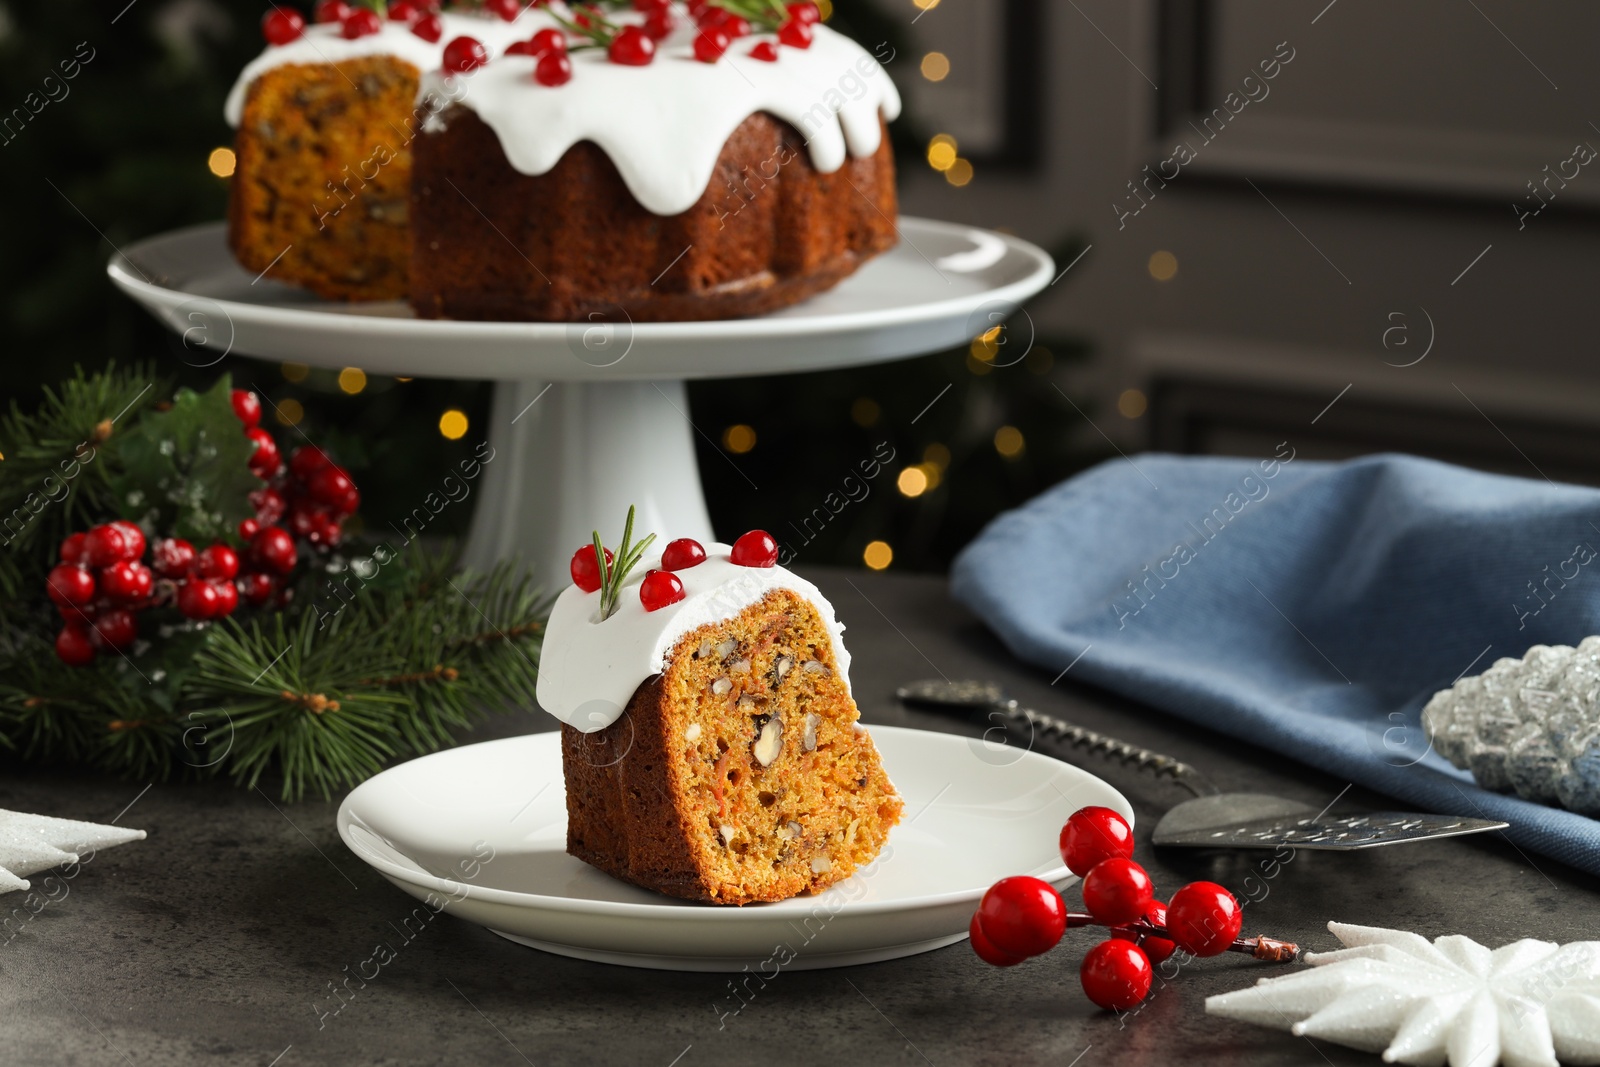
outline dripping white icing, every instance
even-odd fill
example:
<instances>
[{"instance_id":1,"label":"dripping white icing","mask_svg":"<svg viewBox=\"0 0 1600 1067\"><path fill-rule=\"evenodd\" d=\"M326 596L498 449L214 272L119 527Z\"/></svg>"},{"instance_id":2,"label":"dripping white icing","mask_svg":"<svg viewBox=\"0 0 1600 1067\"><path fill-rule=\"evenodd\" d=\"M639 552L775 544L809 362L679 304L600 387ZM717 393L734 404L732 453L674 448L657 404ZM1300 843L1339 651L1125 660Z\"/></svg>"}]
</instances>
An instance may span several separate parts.
<instances>
[{"instance_id":1,"label":"dripping white icing","mask_svg":"<svg viewBox=\"0 0 1600 1067\"><path fill-rule=\"evenodd\" d=\"M457 36L471 36L484 44L491 57L498 56L510 43L529 39L537 30L556 25L548 13L539 9L526 10L513 22L483 15L442 13L443 31L438 42L433 44L415 35L404 22L385 20L379 33L353 39L344 39L337 23L308 24L302 37L283 46L270 46L242 69L225 102L225 119L236 129L241 122L245 99L250 85L265 72L284 65L315 65L376 56L393 56L412 64L420 73L439 69L446 45Z\"/></svg>"},{"instance_id":2,"label":"dripping white icing","mask_svg":"<svg viewBox=\"0 0 1600 1067\"><path fill-rule=\"evenodd\" d=\"M605 621L597 621L600 595L569 586L556 600L543 642L536 693L540 705L557 719L585 733L600 730L616 721L639 685L665 669L668 655L683 635L702 626L729 619L776 589L788 590L815 605L829 635L838 673L848 690L850 657L842 641L843 630L830 603L813 584L782 567L752 568L735 565L729 561L730 545L714 543L706 545L707 559L695 567L675 572L684 586L686 599L650 613L644 610L638 590L648 569L660 567L660 556L642 561L631 573L620 594L617 611Z\"/></svg>"},{"instance_id":3,"label":"dripping white icing","mask_svg":"<svg viewBox=\"0 0 1600 1067\"><path fill-rule=\"evenodd\" d=\"M378 34L344 40L336 24L309 25L303 37L287 45L270 47L243 69L226 100L226 118L237 128L249 86L262 72L287 64L318 64L388 54L413 64L423 74L419 100L433 94L475 111L495 132L512 167L531 176L549 172L575 142L592 141L609 154L636 200L651 212L666 216L688 211L707 190L717 159L731 133L752 114L763 111L792 124L805 138L811 162L818 172L833 173L850 157L869 157L881 144L880 118L893 121L900 113L901 100L886 71L872 55L849 39L819 24L810 49L780 46L778 62L757 61L747 54L756 42L776 40L769 34L737 39L718 63L706 64L693 59L694 24L680 5L674 5L678 28L659 44L655 61L641 68L611 63L600 48L572 53L573 79L562 87L544 87L533 81L534 57L502 55L505 47L555 23L545 11L530 8L512 24L496 18L446 13L441 41L434 45L415 36L403 23L386 21ZM445 44L463 34L483 42L492 61L468 75L449 76L438 70ZM424 129L437 129L447 116L429 117ZM620 12L618 22L641 21L636 13ZM772 171L787 160L775 159L765 165Z\"/></svg>"},{"instance_id":4,"label":"dripping white icing","mask_svg":"<svg viewBox=\"0 0 1600 1067\"><path fill-rule=\"evenodd\" d=\"M671 36L660 42L654 63L641 68L614 64L599 50L572 53L573 79L562 87L544 87L533 81L534 57L506 56L462 77L434 71L424 76L421 96L437 93L475 112L495 132L512 168L529 175L547 174L575 142L591 141L608 153L636 201L655 214L669 216L689 210L707 190L719 155L731 134L751 115L763 111L793 125L805 139L813 167L824 174L837 171L849 155L858 158L873 155L881 141L880 117L892 121L900 112L901 100L886 71L871 54L851 40L820 25L808 50L780 46L778 62L756 60L747 55L754 43L775 38L766 34L737 40L719 62L709 65L693 59L694 24L685 16ZM423 132L440 129L449 120L447 112L429 118ZM769 164L773 170L787 160L775 159Z\"/></svg>"}]
</instances>

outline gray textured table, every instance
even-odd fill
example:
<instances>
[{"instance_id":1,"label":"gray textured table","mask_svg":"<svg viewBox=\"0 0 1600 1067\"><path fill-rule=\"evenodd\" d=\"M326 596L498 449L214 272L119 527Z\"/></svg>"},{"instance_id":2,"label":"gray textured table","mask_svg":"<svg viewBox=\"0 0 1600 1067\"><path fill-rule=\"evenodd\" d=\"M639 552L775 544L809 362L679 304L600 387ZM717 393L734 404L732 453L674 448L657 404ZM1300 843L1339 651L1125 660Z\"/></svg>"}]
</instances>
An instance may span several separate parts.
<instances>
[{"instance_id":1,"label":"gray textured table","mask_svg":"<svg viewBox=\"0 0 1600 1067\"><path fill-rule=\"evenodd\" d=\"M1049 956L1003 972L980 963L964 943L925 955L846 970L780 973L741 1014L718 1023L727 977L617 968L538 953L446 915L428 925L337 1016L327 1016L331 985L387 939L414 903L349 854L333 829L337 801L276 806L276 798L219 785L144 787L81 775L27 771L0 780L0 807L106 822L137 797L122 821L149 830L149 840L102 853L35 915L21 909L0 940L0 1064L539 1064L982 1064L1381 1063L1375 1056L1204 1016L1203 998L1276 972L1238 956L1199 961L1126 1019L1099 1012L1080 995L1075 968L1090 940L1078 932ZM1347 784L1168 718L1021 666L930 578L811 571L849 627L854 684L866 721L980 734L979 724L901 710L892 699L896 683L923 676L996 677L1033 705L1197 763L1225 789L1255 789L1325 805ZM1299 853L1246 908L1247 928L1329 948L1328 919L1469 936L1493 945L1524 936L1566 941L1593 935L1600 883L1490 836L1346 855ZM1137 857L1166 891L1200 876L1238 888L1264 854L1215 858L1184 852L1159 855L1142 843ZM1131 799L1143 827L1185 794L1112 766L1087 762ZM491 720L475 740L548 728L537 712ZM1343 802L1378 807L1384 799L1352 789ZM0 902L19 909L19 893Z\"/></svg>"}]
</instances>

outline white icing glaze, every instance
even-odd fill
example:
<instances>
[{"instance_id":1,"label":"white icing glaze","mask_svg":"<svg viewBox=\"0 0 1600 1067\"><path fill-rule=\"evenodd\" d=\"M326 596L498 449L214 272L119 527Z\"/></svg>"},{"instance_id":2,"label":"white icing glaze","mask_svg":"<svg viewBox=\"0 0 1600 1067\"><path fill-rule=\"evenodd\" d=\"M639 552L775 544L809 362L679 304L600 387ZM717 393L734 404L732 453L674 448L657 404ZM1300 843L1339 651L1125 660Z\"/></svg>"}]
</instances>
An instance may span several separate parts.
<instances>
[{"instance_id":1,"label":"white icing glaze","mask_svg":"<svg viewBox=\"0 0 1600 1067\"><path fill-rule=\"evenodd\" d=\"M719 155L731 134L751 115L763 111L792 124L806 139L812 165L821 173L834 173L850 155L861 159L877 151L881 138L880 116L891 121L900 114L901 100L886 71L866 49L824 26L817 26L810 49L780 48L778 62L764 62L747 56L754 43L776 38L769 34L737 39L718 63L706 64L693 59L694 24L682 16L674 33L660 43L654 62L641 68L611 63L601 49L572 53L573 77L565 86L547 88L533 81L534 57L506 56L462 77L433 71L424 76L421 94L436 93L476 112L495 132L512 168L529 175L547 174L575 142L591 141L608 153L636 201L655 214L669 216L689 210L707 190ZM449 119L447 112L428 118L423 132L439 129Z\"/></svg>"},{"instance_id":2,"label":"white icing glaze","mask_svg":"<svg viewBox=\"0 0 1600 1067\"><path fill-rule=\"evenodd\" d=\"M249 87L263 72L288 64L314 65L382 55L395 56L415 66L420 73L438 69L447 43L459 36L470 36L483 43L492 58L513 42L530 39L536 31L557 24L542 8L526 10L513 22L481 14L442 13L443 31L438 42L433 44L413 34L406 23L384 19L381 32L351 40L343 37L338 23L309 24L302 37L283 46L270 46L242 69L225 102L225 117L231 126L238 127Z\"/></svg>"},{"instance_id":3,"label":"white icing glaze","mask_svg":"<svg viewBox=\"0 0 1600 1067\"><path fill-rule=\"evenodd\" d=\"M842 640L843 629L830 603L813 584L782 567L752 568L735 565L729 559L730 545L714 543L706 545L707 559L695 567L675 572L684 585L685 599L649 613L639 600L639 588L647 571L660 566L660 556L642 561L630 574L621 591L616 612L605 621L597 621L600 596L570 585L556 600L543 641L536 693L540 705L557 719L587 734L615 723L639 685L665 669L668 656L680 638L699 627L730 618L775 590L788 590L815 605L832 642L835 667L848 691L850 658Z\"/></svg>"}]
</instances>

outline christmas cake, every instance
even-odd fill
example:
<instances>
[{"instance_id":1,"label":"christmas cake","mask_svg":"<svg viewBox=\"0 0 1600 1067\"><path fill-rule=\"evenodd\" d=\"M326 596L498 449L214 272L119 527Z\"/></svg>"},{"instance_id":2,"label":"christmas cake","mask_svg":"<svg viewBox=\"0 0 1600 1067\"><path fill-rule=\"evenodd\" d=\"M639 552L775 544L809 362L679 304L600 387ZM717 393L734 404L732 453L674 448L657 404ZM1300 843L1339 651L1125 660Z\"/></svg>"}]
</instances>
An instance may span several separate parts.
<instances>
[{"instance_id":1,"label":"christmas cake","mask_svg":"<svg viewBox=\"0 0 1600 1067\"><path fill-rule=\"evenodd\" d=\"M751 532L732 545L673 541L659 557L641 560L650 540L630 547L632 513L621 549L597 567L599 539L574 554L573 584L556 600L544 640L537 690L540 705L561 721L569 853L620 879L672 896L718 904L774 901L823 889L875 858L903 810L852 699L841 627L827 601L813 584L776 565L776 545L766 533ZM642 560L642 574L628 574Z\"/></svg>"},{"instance_id":2,"label":"christmas cake","mask_svg":"<svg viewBox=\"0 0 1600 1067\"><path fill-rule=\"evenodd\" d=\"M766 313L829 288L896 241L897 202L886 125L901 109L894 85L872 54L821 24L814 4L638 0L628 5L541 5L508 20L487 15L428 15L411 3L390 3L386 21L361 8L335 22L266 31L275 43L242 74L228 107L240 133L229 236L240 262L336 299L379 299L408 294L419 316L470 319L563 321L615 315L637 321L723 318Z\"/></svg>"}]
</instances>

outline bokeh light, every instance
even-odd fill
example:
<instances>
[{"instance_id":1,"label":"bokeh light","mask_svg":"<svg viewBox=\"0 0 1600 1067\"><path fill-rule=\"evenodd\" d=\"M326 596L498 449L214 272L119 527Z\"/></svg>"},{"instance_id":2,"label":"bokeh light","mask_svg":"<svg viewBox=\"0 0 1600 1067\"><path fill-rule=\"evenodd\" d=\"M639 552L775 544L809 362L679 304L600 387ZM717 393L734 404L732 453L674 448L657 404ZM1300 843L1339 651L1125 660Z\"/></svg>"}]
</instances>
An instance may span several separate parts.
<instances>
[{"instance_id":1,"label":"bokeh light","mask_svg":"<svg viewBox=\"0 0 1600 1067\"><path fill-rule=\"evenodd\" d=\"M867 545L863 552L863 560L867 567L874 570L882 570L888 567L893 559L893 549L887 542L880 540L874 540Z\"/></svg>"}]
</instances>

